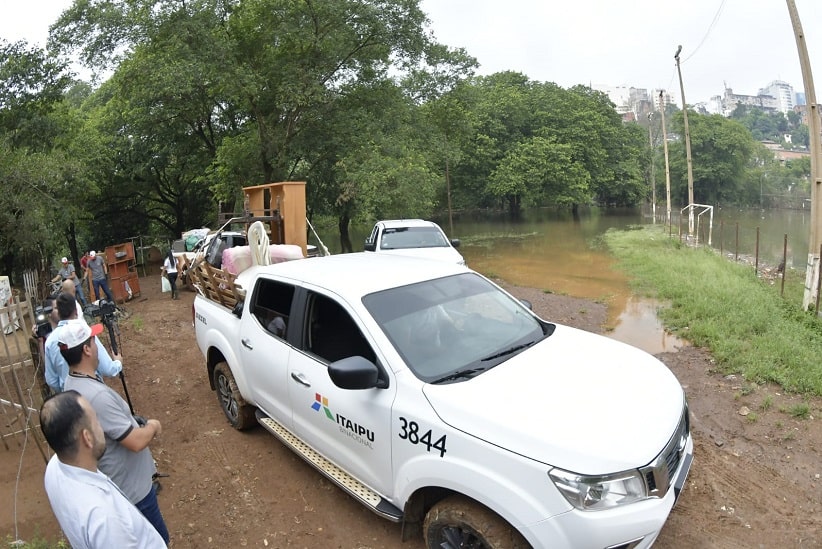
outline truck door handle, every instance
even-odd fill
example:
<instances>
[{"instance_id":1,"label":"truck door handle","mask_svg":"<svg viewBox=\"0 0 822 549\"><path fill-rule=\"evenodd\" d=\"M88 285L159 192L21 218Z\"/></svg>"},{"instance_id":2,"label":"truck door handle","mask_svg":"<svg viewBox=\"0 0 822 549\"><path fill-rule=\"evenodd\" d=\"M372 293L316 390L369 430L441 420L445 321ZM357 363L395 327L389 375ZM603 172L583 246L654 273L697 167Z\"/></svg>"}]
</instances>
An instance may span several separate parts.
<instances>
[{"instance_id":1,"label":"truck door handle","mask_svg":"<svg viewBox=\"0 0 822 549\"><path fill-rule=\"evenodd\" d=\"M241 340L242 345L249 349L249 350L253 350L253 346L251 344L250 340L246 338L245 338Z\"/></svg>"},{"instance_id":2,"label":"truck door handle","mask_svg":"<svg viewBox=\"0 0 822 549\"><path fill-rule=\"evenodd\" d=\"M304 386L308 387L312 386L310 384L303 374L296 372L292 372L291 375L292 379Z\"/></svg>"}]
</instances>

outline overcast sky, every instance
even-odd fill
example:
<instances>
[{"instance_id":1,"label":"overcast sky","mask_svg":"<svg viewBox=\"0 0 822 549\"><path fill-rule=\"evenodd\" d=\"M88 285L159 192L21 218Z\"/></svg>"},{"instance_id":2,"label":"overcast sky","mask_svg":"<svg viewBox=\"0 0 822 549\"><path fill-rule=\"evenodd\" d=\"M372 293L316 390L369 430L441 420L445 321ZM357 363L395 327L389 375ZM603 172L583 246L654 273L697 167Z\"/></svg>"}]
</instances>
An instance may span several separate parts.
<instances>
[{"instance_id":1,"label":"overcast sky","mask_svg":"<svg viewBox=\"0 0 822 549\"><path fill-rule=\"evenodd\" d=\"M450 46L463 47L480 62L480 75L511 69L525 73L533 80L552 81L564 87L585 84L670 89L679 97L674 54L678 45L682 45L682 69L688 103L696 103L722 93L725 83L737 93L753 95L775 78L786 81L798 91L804 90L797 49L786 0L422 0L421 5L429 17L437 40ZM0 0L0 37L10 41L22 39L43 45L49 27L72 0ZM822 0L794 0L804 29L819 99L822 94Z\"/></svg>"},{"instance_id":2,"label":"overcast sky","mask_svg":"<svg viewBox=\"0 0 822 549\"><path fill-rule=\"evenodd\" d=\"M679 85L674 57L678 45L684 46L680 55L687 102L694 103L721 94L725 83L737 93L752 95L773 80L785 80L800 92L803 85L798 53L786 0L422 0L423 9L429 14L436 37L444 44L464 47L481 63L480 74L488 74L503 70L517 70L534 80L554 82L564 87L583 84L670 89L679 97ZM805 34L819 99L822 88L822 0L795 0Z\"/></svg>"}]
</instances>

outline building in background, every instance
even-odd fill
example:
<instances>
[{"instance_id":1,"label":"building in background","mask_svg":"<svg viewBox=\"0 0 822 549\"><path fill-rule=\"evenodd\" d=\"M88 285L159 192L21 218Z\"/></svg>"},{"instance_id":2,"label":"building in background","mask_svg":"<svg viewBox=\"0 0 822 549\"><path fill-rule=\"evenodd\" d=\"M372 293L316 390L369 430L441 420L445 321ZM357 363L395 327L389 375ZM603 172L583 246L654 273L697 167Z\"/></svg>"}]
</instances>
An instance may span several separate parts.
<instances>
[{"instance_id":1,"label":"building in background","mask_svg":"<svg viewBox=\"0 0 822 549\"><path fill-rule=\"evenodd\" d=\"M794 111L796 106L805 104L805 93L795 93L792 85L780 80L773 80L766 86L758 90L756 95L735 94L731 87L725 84L724 94L712 96L709 101L689 103L689 108L702 114L720 114L729 118L739 105L756 107L770 113L781 112L785 114ZM591 88L606 94L614 105L617 112L622 115L624 120L639 120L651 112L659 110L659 93L663 94L663 103L666 107L671 104L681 107L665 90L653 89L649 95L648 89L625 86L612 86L601 84L592 84Z\"/></svg>"},{"instance_id":2,"label":"building in background","mask_svg":"<svg viewBox=\"0 0 822 549\"><path fill-rule=\"evenodd\" d=\"M776 98L777 110L785 114L793 110L795 104L793 87L786 82L778 80L774 80L766 86L758 91L758 96L768 96Z\"/></svg>"},{"instance_id":3,"label":"building in background","mask_svg":"<svg viewBox=\"0 0 822 549\"><path fill-rule=\"evenodd\" d=\"M649 94L648 89L623 86L611 86L599 84L592 84L591 88L606 94L614 105L617 112L622 115L624 121L632 121L643 119L650 113L659 110L659 96L661 91L663 97L662 103L666 106L672 103L672 98L665 90L655 89Z\"/></svg>"}]
</instances>

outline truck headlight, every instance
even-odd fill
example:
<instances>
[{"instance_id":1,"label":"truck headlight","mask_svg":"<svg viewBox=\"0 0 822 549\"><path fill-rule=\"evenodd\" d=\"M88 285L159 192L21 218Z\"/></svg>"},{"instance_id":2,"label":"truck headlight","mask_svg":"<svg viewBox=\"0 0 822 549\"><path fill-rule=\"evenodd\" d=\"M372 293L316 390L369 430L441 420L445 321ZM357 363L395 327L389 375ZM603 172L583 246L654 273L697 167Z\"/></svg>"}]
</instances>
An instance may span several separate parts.
<instances>
[{"instance_id":1,"label":"truck headlight","mask_svg":"<svg viewBox=\"0 0 822 549\"><path fill-rule=\"evenodd\" d=\"M645 483L638 471L630 471L604 476L591 476L581 475L556 468L548 473L553 482L568 501L577 509L589 511L607 509L635 502L647 498Z\"/></svg>"}]
</instances>

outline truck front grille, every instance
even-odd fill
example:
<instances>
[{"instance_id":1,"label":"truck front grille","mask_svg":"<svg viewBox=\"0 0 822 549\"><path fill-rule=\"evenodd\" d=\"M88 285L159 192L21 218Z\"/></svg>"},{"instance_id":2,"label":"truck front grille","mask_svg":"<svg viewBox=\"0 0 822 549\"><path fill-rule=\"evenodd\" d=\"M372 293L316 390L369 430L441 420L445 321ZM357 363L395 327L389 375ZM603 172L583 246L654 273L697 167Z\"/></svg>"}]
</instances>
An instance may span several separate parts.
<instances>
[{"instance_id":1,"label":"truck front grille","mask_svg":"<svg viewBox=\"0 0 822 549\"><path fill-rule=\"evenodd\" d=\"M688 402L683 406L683 413L676 430L666 446L653 462L641 470L647 486L649 496L662 498L667 494L684 453L690 429Z\"/></svg>"}]
</instances>

